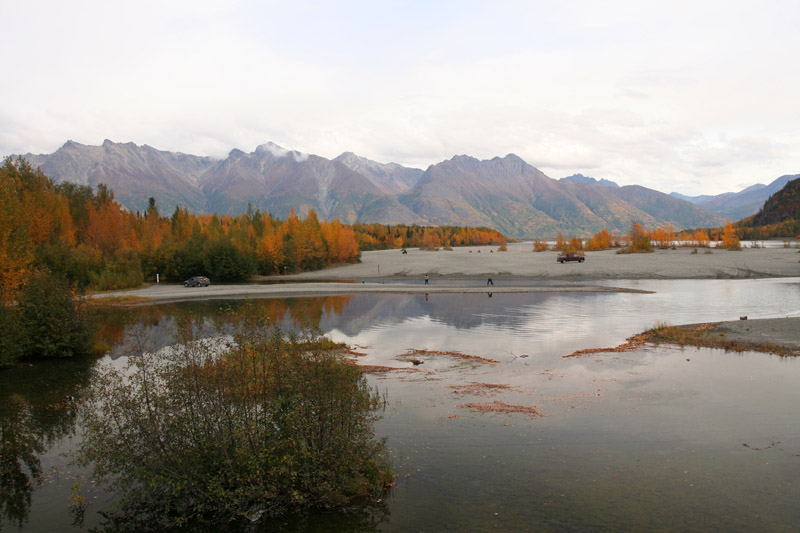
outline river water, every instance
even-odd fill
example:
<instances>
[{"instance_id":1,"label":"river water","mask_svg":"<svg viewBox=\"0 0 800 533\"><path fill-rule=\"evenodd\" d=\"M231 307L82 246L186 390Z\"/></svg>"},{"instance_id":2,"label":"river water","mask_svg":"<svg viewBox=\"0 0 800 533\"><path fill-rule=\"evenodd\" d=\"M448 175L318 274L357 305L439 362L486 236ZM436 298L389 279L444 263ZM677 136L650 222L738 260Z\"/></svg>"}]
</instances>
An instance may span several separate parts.
<instances>
[{"instance_id":1,"label":"river water","mask_svg":"<svg viewBox=\"0 0 800 533\"><path fill-rule=\"evenodd\" d=\"M757 280L616 281L596 284L651 290L655 293L574 293L389 295L367 294L340 297L262 300L257 303L288 327L309 323L363 353L359 363L402 370L368 374L371 382L388 393L389 404L375 431L387 439L398 480L384 503L370 513L331 514L266 524L264 528L294 531L340 530L423 531L456 530L795 529L800 521L800 420L795 411L800 401L800 360L755 353L730 353L708 349L664 347L569 358L562 357L578 349L617 346L629 336L662 322L677 324L708 321L800 316L800 278ZM70 464L68 455L81 439L79 423L66 396L79 395L95 364L122 364L129 353L125 340L137 325L144 325L153 350L170 344L173 323L183 314L219 317L221 307L241 305L241 300L161 305L102 313L103 334L110 353L99 360L49 362L0 372L2 448L4 458L17 458L29 484L4 484L0 492L0 526L35 531L101 527L109 498L93 486L88 473ZM79 482L90 503L84 517L70 513L68 502L74 483ZM492 412L516 407L527 412ZM26 464L39 468L34 477Z\"/></svg>"}]
</instances>

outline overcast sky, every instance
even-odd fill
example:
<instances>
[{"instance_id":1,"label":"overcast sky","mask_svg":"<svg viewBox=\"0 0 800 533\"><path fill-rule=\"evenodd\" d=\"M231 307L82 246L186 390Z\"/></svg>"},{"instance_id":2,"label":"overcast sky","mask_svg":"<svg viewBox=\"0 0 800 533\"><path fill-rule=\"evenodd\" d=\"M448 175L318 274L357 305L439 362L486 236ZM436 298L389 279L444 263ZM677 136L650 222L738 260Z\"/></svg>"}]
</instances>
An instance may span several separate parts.
<instances>
[{"instance_id":1,"label":"overcast sky","mask_svg":"<svg viewBox=\"0 0 800 533\"><path fill-rule=\"evenodd\" d=\"M423 168L462 153L484 159L514 153L555 179L575 173L693 195L733 191L800 171L800 11L799 1L491 1L338 1L322 2L218 1L0 0L0 60L4 73L0 91L0 155L55 152L67 139L95 146L108 139L187 153L223 157L234 147L250 152L265 141L331 158L347 150L372 159Z\"/></svg>"}]
</instances>

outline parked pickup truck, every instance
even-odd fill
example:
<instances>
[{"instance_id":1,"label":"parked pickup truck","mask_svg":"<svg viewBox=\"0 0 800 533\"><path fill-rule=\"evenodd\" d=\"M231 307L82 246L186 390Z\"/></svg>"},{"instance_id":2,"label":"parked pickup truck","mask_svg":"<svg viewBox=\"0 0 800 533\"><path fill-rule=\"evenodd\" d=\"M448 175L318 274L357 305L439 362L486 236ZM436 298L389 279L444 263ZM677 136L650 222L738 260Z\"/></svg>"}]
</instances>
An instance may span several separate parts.
<instances>
[{"instance_id":1,"label":"parked pickup truck","mask_svg":"<svg viewBox=\"0 0 800 533\"><path fill-rule=\"evenodd\" d=\"M576 262L581 262L585 261L585 257L577 254L572 253L568 253L564 255L559 255L557 258L557 262L560 263L578 261Z\"/></svg>"}]
</instances>

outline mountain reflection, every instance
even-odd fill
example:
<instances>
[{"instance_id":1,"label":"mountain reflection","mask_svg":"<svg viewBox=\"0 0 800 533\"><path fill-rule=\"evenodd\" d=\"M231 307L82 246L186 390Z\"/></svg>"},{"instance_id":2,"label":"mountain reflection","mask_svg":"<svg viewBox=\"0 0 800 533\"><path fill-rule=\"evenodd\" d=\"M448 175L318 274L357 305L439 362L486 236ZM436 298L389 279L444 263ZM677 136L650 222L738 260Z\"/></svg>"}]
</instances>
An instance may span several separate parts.
<instances>
[{"instance_id":1,"label":"mountain reflection","mask_svg":"<svg viewBox=\"0 0 800 533\"><path fill-rule=\"evenodd\" d=\"M336 329L351 336L371 327L397 325L421 316L428 316L437 322L464 330L490 325L507 329L520 326L538 310L547 309L545 303L555 295L547 293L529 293L492 295L488 292L475 294L367 294L319 297L253 300L249 301L275 324L285 329L313 328L324 332ZM212 300L200 302L187 302L128 308L111 308L103 311L103 319L98 342L104 344L113 359L129 355L132 331L144 328L147 349L155 350L174 344L177 325L187 317L206 316L209 335L227 331L227 314L245 304L246 300ZM592 294L583 294L582 298L593 298Z\"/></svg>"},{"instance_id":2,"label":"mountain reflection","mask_svg":"<svg viewBox=\"0 0 800 533\"><path fill-rule=\"evenodd\" d=\"M503 293L492 298L487 296L493 293L457 294L362 294L339 313L325 315L320 327L324 332L335 328L351 337L370 327L396 325L421 316L429 316L437 322L460 329L467 330L487 325L492 325L510 329L523 323L529 318L532 308L538 307L554 295L546 293Z\"/></svg>"}]
</instances>

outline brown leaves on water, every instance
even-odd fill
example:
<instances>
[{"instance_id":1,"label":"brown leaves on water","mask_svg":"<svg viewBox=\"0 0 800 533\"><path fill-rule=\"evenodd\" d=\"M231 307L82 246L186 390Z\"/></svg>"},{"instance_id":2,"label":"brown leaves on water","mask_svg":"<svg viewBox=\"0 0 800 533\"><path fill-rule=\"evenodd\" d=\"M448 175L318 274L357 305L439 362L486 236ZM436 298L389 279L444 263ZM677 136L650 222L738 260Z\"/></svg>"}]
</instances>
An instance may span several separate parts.
<instances>
[{"instance_id":1,"label":"brown leaves on water","mask_svg":"<svg viewBox=\"0 0 800 533\"><path fill-rule=\"evenodd\" d=\"M342 349L342 353L358 357L364 357L368 354L366 353L357 351L349 347L346 347Z\"/></svg>"},{"instance_id":2,"label":"brown leaves on water","mask_svg":"<svg viewBox=\"0 0 800 533\"><path fill-rule=\"evenodd\" d=\"M567 355L561 356L565 358L575 357L597 353L628 352L636 350L641 348L646 342L650 341L650 338L647 332L628 337L627 342L616 347L610 348L594 348L579 350Z\"/></svg>"},{"instance_id":3,"label":"brown leaves on water","mask_svg":"<svg viewBox=\"0 0 800 533\"><path fill-rule=\"evenodd\" d=\"M537 418L545 416L534 406L527 406L511 404L497 400L490 402L466 403L457 405L460 408L467 408L474 412L481 413L495 412L502 413L519 413L528 415L531 418Z\"/></svg>"},{"instance_id":4,"label":"brown leaves on water","mask_svg":"<svg viewBox=\"0 0 800 533\"><path fill-rule=\"evenodd\" d=\"M391 372L416 372L418 369L410 368L406 368L392 367L377 365L358 365L362 372L372 374L379 374Z\"/></svg>"},{"instance_id":5,"label":"brown leaves on water","mask_svg":"<svg viewBox=\"0 0 800 533\"><path fill-rule=\"evenodd\" d=\"M460 385L448 385L447 388L453 389L453 394L467 394L481 396L492 396L501 392L519 390L519 387L506 384L497 384L474 382Z\"/></svg>"}]
</instances>

